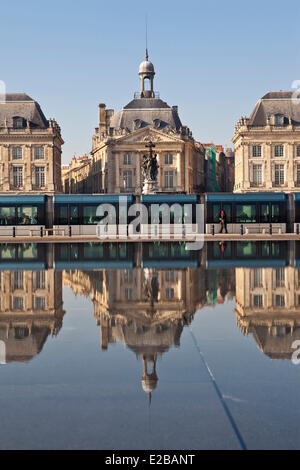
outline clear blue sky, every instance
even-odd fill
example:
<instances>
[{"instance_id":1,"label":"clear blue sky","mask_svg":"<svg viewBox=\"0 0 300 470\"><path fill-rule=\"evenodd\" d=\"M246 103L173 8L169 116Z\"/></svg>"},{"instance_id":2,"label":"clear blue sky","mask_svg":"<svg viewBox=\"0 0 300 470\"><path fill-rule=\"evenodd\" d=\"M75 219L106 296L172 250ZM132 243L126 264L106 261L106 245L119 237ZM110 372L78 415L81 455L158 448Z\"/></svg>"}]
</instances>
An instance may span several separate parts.
<instances>
[{"instance_id":1,"label":"clear blue sky","mask_svg":"<svg viewBox=\"0 0 300 470\"><path fill-rule=\"evenodd\" d=\"M91 138L98 120L98 103L102 102L116 111L128 103L139 88L138 67L144 56L145 42L145 14L148 14L149 56L156 69L155 88L170 105L178 105L182 123L190 127L196 140L230 146L235 122L243 115L249 115L257 100L269 90L289 90L293 81L300 78L300 0L285 2L276 0L228 1L175 0L127 1L78 0L24 1L15 0L10 2L1 2L0 10L1 26L1 56L0 79L6 82L7 92L26 92L39 102L47 118L54 117L60 125L65 143L63 150L63 162L68 162L75 152L77 156L91 150Z\"/></svg>"}]
</instances>

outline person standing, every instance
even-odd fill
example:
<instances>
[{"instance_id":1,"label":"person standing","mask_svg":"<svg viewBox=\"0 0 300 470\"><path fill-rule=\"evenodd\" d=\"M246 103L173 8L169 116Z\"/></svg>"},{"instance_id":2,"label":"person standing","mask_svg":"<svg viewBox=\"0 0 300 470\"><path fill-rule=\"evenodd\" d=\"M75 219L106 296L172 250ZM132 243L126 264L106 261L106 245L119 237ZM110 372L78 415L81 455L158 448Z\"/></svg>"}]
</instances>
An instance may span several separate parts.
<instances>
[{"instance_id":1,"label":"person standing","mask_svg":"<svg viewBox=\"0 0 300 470\"><path fill-rule=\"evenodd\" d=\"M220 212L219 218L220 224L220 229L219 233L223 233L223 231L224 229L226 234L227 232L228 234L227 229L226 214L224 210L222 209Z\"/></svg>"}]
</instances>

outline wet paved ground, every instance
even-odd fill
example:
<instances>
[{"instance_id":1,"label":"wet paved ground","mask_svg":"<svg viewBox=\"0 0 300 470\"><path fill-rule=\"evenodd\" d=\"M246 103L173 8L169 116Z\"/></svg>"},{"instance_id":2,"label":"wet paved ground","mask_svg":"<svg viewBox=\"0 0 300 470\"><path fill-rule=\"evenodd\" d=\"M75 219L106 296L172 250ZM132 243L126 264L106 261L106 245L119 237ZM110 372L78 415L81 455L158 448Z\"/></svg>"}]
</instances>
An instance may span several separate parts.
<instances>
[{"instance_id":1,"label":"wet paved ground","mask_svg":"<svg viewBox=\"0 0 300 470\"><path fill-rule=\"evenodd\" d=\"M278 341L277 360L264 350L264 336L244 335L237 323L235 311L236 301L229 292L239 292L241 272L224 270L203 270L196 275L192 267L188 273L195 282L196 291L203 290L205 297L200 306L191 298L185 300L181 313L176 310L170 315L171 303L167 303L161 318L169 316L167 320L154 321L156 314L145 313L141 301L139 314L136 310L132 318L142 320L126 324L123 319L132 312L117 299L116 284L108 270L62 273L64 321L57 336L46 336L39 340L40 331L32 340L39 342L39 349L27 363L22 358L31 347L30 336L22 335L15 327L14 357L6 364L0 365L0 449L7 449L233 449L295 449L300 447L300 411L299 407L300 367L283 358L283 342ZM109 314L116 317L116 324L112 323L107 337L109 342L103 346L106 316L96 310L108 306ZM151 376L151 368L145 381L143 371L143 358L149 359L155 356L156 372ZM177 270L177 285L183 285L187 270ZM187 304L195 307L194 315L186 319ZM147 270L138 270L134 275L133 280L149 274ZM186 296L193 290L192 283L186 282ZM122 319L118 316L123 308L124 312ZM115 275L123 275L121 268ZM101 317L101 328L96 322ZM127 271L126 279L132 280ZM20 323L20 311L16 317Z\"/></svg>"}]
</instances>

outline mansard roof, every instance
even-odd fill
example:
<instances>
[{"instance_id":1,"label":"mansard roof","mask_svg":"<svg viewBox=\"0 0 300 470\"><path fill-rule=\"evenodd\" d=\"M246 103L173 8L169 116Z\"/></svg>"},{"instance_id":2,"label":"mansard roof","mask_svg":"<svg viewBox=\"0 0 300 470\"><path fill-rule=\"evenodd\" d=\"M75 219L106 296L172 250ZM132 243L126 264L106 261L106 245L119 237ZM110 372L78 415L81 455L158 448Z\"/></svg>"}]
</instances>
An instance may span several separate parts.
<instances>
[{"instance_id":1,"label":"mansard roof","mask_svg":"<svg viewBox=\"0 0 300 470\"><path fill-rule=\"evenodd\" d=\"M110 127L117 129L127 129L131 132L139 128L150 126L158 129L162 129L169 126L178 131L182 126L178 113L177 107L171 107L165 102L157 98L138 98L133 100L129 103L111 119Z\"/></svg>"},{"instance_id":2,"label":"mansard roof","mask_svg":"<svg viewBox=\"0 0 300 470\"><path fill-rule=\"evenodd\" d=\"M31 127L44 129L48 127L48 121L44 115L38 103L26 94L22 93L14 93L12 94L6 94L6 98L5 103L0 103L0 127L13 127L13 118L18 117L23 118L26 126L26 121L29 121Z\"/></svg>"},{"instance_id":3,"label":"mansard roof","mask_svg":"<svg viewBox=\"0 0 300 470\"><path fill-rule=\"evenodd\" d=\"M250 117L249 125L255 127L265 126L267 123L267 119L273 115L283 115L284 119L284 124L289 124L289 119L291 119L291 123L299 125L300 123L300 105L293 98L293 91L278 91L276 92L269 92L262 97L257 103Z\"/></svg>"}]
</instances>

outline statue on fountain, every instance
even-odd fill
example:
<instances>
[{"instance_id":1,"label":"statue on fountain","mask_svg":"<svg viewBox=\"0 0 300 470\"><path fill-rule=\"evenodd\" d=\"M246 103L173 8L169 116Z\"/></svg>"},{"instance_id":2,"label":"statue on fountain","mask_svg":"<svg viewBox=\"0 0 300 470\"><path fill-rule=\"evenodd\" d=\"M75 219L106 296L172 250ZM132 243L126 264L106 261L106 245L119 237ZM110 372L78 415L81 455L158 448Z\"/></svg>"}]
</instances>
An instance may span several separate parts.
<instances>
[{"instance_id":1,"label":"statue on fountain","mask_svg":"<svg viewBox=\"0 0 300 470\"><path fill-rule=\"evenodd\" d=\"M144 178L143 193L145 194L157 192L158 188L157 183L158 168L159 168L157 161L157 155L153 151L154 145L151 141L145 146L149 148L149 154L143 156L142 169L142 173Z\"/></svg>"}]
</instances>

